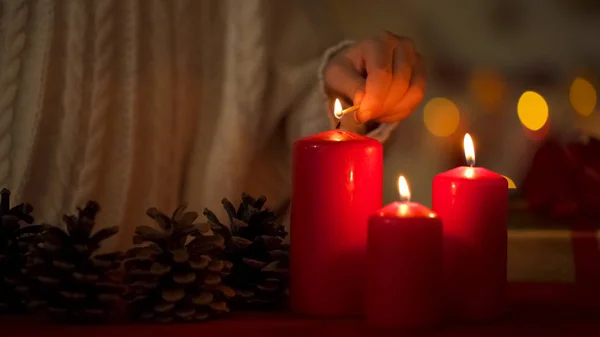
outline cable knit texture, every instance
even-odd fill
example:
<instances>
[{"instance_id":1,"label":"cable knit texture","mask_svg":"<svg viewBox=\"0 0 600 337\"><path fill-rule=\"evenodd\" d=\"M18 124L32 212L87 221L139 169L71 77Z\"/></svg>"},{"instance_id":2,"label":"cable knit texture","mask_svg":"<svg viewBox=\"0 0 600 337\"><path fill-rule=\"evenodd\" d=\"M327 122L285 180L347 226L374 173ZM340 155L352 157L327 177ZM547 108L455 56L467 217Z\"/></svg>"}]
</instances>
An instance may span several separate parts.
<instances>
[{"instance_id":1,"label":"cable knit texture","mask_svg":"<svg viewBox=\"0 0 600 337\"><path fill-rule=\"evenodd\" d=\"M226 9L232 20L227 24L225 54L225 77L223 82L222 113L219 114L214 141L208 160L209 164L203 188L203 203L215 207L215 202L224 196L233 194L235 190L241 186L246 172L239 167L248 167L251 159L257 150L255 146L258 142L260 117L263 109L261 96L265 89L267 73L265 43L264 10L264 0L250 0L244 1L226 0ZM220 188L214 189L212 181L220 181ZM240 149L244 148L243 152L232 151L228 149ZM234 161L236 165L228 165Z\"/></svg>"},{"instance_id":2,"label":"cable knit texture","mask_svg":"<svg viewBox=\"0 0 600 337\"><path fill-rule=\"evenodd\" d=\"M110 87L112 75L111 62L114 50L113 41L114 17L112 13L114 5L114 0L93 1L94 11L93 69L92 82L92 94L90 104L90 117L87 123L87 134L82 167L75 187L76 191L71 208L72 209L79 205L83 205L87 200L94 198L100 181L100 172L104 156L104 147L108 124L108 111L110 104Z\"/></svg>"},{"instance_id":3,"label":"cable knit texture","mask_svg":"<svg viewBox=\"0 0 600 337\"><path fill-rule=\"evenodd\" d=\"M30 180L32 170L37 167L33 157L39 130L39 126L42 120L44 105L47 93L46 88L49 69L50 55L52 37L55 30L54 20L56 12L54 0L38 0L31 6L28 33L32 38L27 39L27 47L22 56L24 69L22 73L18 90L24 94L19 95L16 105L18 116L13 123L13 161L11 165L14 197L18 200L26 199L37 204L38 198L33 198L41 193L37 183ZM25 195L26 186L33 193ZM43 165L47 165L48 161L45 161Z\"/></svg>"},{"instance_id":4,"label":"cable knit texture","mask_svg":"<svg viewBox=\"0 0 600 337\"><path fill-rule=\"evenodd\" d=\"M84 50L87 25L85 8L86 2L80 1L70 1L65 3L66 14L66 45L65 74L62 107L62 119L59 139L56 149L56 155L52 169L56 172L50 181L49 196L43 206L44 211L44 217L52 221L59 221L63 212L67 211L65 205L71 202L67 199L73 188L71 179L78 141L79 122L83 111L82 106L84 66Z\"/></svg>"},{"instance_id":5,"label":"cable knit texture","mask_svg":"<svg viewBox=\"0 0 600 337\"><path fill-rule=\"evenodd\" d=\"M100 227L120 225L119 235L105 249L124 248L130 245L135 227L144 224L152 225L144 213L152 205L170 212L178 203L187 202L196 212L207 206L220 214L222 197L236 200L243 191L266 194L272 207L284 203L289 194L290 176L289 163L290 141L330 128L328 113L320 91L318 68L324 50L340 40L333 30L328 29L327 15L318 15L320 2L313 0L274 2L267 0L106 0L84 1L45 0L25 1L10 0L3 3L1 28L4 41L0 66L2 93L0 139L8 139L18 125L19 142L2 141L0 155L2 168L12 164L10 153L18 154L19 175L11 175L4 169L5 183L10 176L18 177L19 196L38 205L35 216L41 221L55 223L62 213L81 205L88 198L96 199L103 207L97 222ZM27 13L33 13L31 22L27 22Z\"/></svg>"},{"instance_id":6,"label":"cable knit texture","mask_svg":"<svg viewBox=\"0 0 600 337\"><path fill-rule=\"evenodd\" d=\"M139 114L141 98L140 64L141 34L140 29L142 12L139 0L119 1L118 10L123 13L118 18L120 22L121 35L119 53L118 96L115 103L116 107L110 116L112 123L110 128L112 140L109 147L108 162L112 164L105 170L106 192L100 200L103 205L102 223L108 226L118 224L123 224L118 239L116 244L122 247L127 245L135 227L134 223L141 218L133 216L133 212L139 212L141 208L149 203L146 190L135 190L134 181L134 162L139 161L141 157L141 151L136 151L136 146L143 146L142 150L147 147L143 144L135 141L141 137L139 136L149 132L144 127L145 116Z\"/></svg>"},{"instance_id":7,"label":"cable knit texture","mask_svg":"<svg viewBox=\"0 0 600 337\"><path fill-rule=\"evenodd\" d=\"M151 114L153 135L152 139L153 153L154 157L150 160L152 172L152 203L161 205L168 208L177 207L170 202L171 198L168 187L172 182L169 174L170 166L174 164L170 155L172 151L171 145L173 144L170 138L175 133L172 127L173 116L177 114L173 109L173 70L172 55L173 51L171 42L173 37L172 13L171 0L151 0L151 19L150 34L151 48L150 53L153 63L160 66L154 70L152 80L153 88L151 89L153 93L162 93L158 95L152 95L152 105ZM172 110L172 114L164 113Z\"/></svg>"},{"instance_id":8,"label":"cable knit texture","mask_svg":"<svg viewBox=\"0 0 600 337\"><path fill-rule=\"evenodd\" d=\"M13 182L9 181L11 174L11 153L13 143L12 138L15 103L19 89L19 85L18 81L21 70L21 55L23 51L26 39L26 29L29 13L29 5L27 1L23 0L12 0L2 2L2 17L5 22L6 28L6 33L3 40L4 44L2 47L2 69L0 83L0 186L4 186L13 187Z\"/></svg>"}]
</instances>

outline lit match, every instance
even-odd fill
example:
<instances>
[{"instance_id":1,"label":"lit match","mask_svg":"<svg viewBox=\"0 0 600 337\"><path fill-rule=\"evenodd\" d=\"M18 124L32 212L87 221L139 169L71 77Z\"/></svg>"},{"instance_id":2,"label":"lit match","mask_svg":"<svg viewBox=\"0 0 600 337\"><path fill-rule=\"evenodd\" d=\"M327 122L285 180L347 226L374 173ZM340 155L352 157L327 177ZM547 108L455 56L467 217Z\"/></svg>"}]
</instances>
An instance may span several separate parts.
<instances>
[{"instance_id":1,"label":"lit match","mask_svg":"<svg viewBox=\"0 0 600 337\"><path fill-rule=\"evenodd\" d=\"M340 119L345 115L359 109L359 105L355 105L350 107L346 109L342 109L341 103L339 99L336 99L334 106L334 116L338 119Z\"/></svg>"}]
</instances>

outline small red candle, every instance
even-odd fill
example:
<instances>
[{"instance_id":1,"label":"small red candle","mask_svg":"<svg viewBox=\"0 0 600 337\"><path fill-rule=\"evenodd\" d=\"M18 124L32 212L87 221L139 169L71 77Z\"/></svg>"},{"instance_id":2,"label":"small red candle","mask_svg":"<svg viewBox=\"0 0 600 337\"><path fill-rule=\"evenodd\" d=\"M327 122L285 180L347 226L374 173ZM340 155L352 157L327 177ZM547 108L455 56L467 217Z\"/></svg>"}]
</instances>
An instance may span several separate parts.
<instances>
[{"instance_id":1,"label":"small red candle","mask_svg":"<svg viewBox=\"0 0 600 337\"><path fill-rule=\"evenodd\" d=\"M372 324L387 328L414 328L432 326L440 320L442 276L442 224L440 218L433 212L421 204L409 202L410 194L406 180L401 175L398 183L402 202L395 202L384 207L369 218L368 238L366 311L367 321Z\"/></svg>"},{"instance_id":2,"label":"small red candle","mask_svg":"<svg viewBox=\"0 0 600 337\"><path fill-rule=\"evenodd\" d=\"M382 145L377 140L341 130L334 130L303 138L293 144L293 158L290 242L290 303L293 310L299 313L318 316L348 316L361 315L364 311L364 287L368 216L382 206Z\"/></svg>"},{"instance_id":3,"label":"small red candle","mask_svg":"<svg viewBox=\"0 0 600 337\"><path fill-rule=\"evenodd\" d=\"M469 166L457 168L437 175L433 181L433 209L442 218L444 239L444 265L443 272L445 305L450 317L459 319L480 321L493 319L502 315L505 310L507 278L507 231L506 227L508 195L508 183L503 176L483 168L474 167L475 157L473 142L467 133L464 140L465 153Z\"/></svg>"}]
</instances>

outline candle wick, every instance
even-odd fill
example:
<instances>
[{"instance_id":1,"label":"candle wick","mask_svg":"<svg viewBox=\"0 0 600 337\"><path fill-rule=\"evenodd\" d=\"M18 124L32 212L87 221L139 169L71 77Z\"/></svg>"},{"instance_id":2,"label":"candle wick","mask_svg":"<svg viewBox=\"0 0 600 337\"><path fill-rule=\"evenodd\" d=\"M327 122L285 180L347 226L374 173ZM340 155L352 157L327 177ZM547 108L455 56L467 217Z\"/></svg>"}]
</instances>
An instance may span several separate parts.
<instances>
[{"instance_id":1,"label":"candle wick","mask_svg":"<svg viewBox=\"0 0 600 337\"><path fill-rule=\"evenodd\" d=\"M338 122L335 128L337 130L339 130L341 126L341 122Z\"/></svg>"}]
</instances>

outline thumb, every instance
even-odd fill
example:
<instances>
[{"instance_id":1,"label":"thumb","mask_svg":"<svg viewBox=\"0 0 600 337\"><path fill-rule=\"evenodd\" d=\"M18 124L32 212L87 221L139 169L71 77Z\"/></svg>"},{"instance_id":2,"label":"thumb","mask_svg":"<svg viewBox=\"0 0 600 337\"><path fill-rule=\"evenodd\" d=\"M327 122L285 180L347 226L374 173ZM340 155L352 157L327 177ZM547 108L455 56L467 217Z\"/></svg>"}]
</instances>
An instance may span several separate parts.
<instances>
[{"instance_id":1,"label":"thumb","mask_svg":"<svg viewBox=\"0 0 600 337\"><path fill-rule=\"evenodd\" d=\"M354 116L355 121L359 123L362 121L367 121L371 119L371 112L369 111L365 111L359 108L355 113ZM362 103L365 96L365 89L366 88L362 87L355 93L354 97L353 104L361 106L361 102Z\"/></svg>"},{"instance_id":2,"label":"thumb","mask_svg":"<svg viewBox=\"0 0 600 337\"><path fill-rule=\"evenodd\" d=\"M365 84L365 78L352 67L338 62L334 62L329 65L324 75L325 84L328 90L336 94L342 95L344 98L351 99L354 105L359 104L364 96Z\"/></svg>"}]
</instances>

